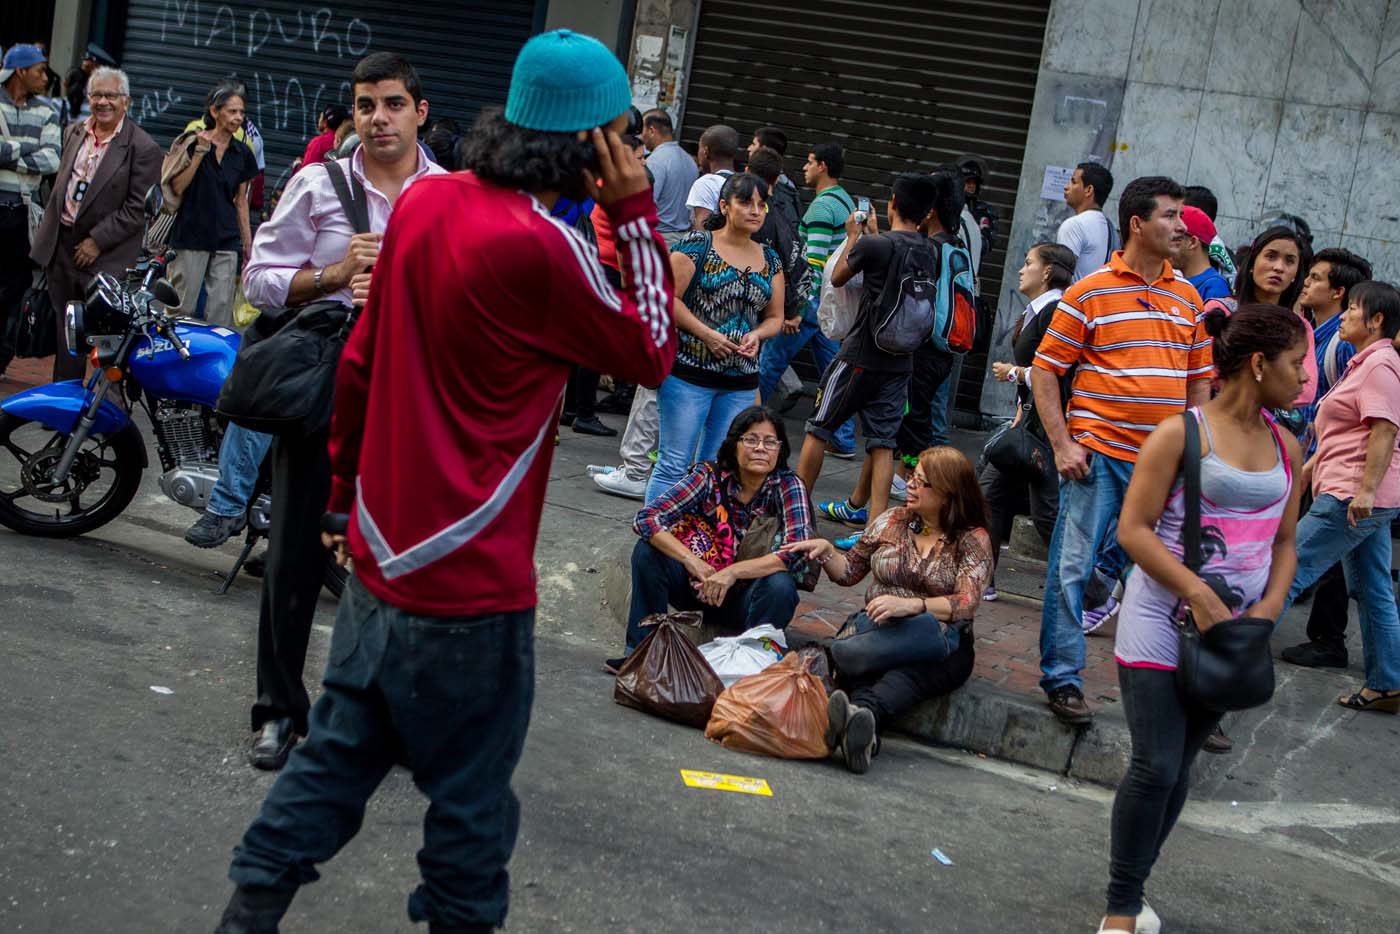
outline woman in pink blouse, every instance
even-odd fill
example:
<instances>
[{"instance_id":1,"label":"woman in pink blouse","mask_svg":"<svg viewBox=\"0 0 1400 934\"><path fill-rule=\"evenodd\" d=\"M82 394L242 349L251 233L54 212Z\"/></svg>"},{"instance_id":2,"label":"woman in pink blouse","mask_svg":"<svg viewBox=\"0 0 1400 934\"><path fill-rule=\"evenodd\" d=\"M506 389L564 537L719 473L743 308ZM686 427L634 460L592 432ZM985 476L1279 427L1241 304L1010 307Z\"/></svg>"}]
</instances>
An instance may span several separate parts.
<instances>
[{"instance_id":1,"label":"woman in pink blouse","mask_svg":"<svg viewBox=\"0 0 1400 934\"><path fill-rule=\"evenodd\" d=\"M987 526L987 508L970 461L953 446L925 449L909 481L907 506L890 509L872 521L848 555L839 553L830 541L819 539L790 543L781 550L819 560L830 579L841 586L854 586L872 573L864 610L851 616L830 648L844 690L835 691L829 701L828 745L839 749L850 771L864 774L877 747L877 736L920 700L952 692L969 678L973 665L972 618L991 574L992 555Z\"/></svg>"}]
</instances>

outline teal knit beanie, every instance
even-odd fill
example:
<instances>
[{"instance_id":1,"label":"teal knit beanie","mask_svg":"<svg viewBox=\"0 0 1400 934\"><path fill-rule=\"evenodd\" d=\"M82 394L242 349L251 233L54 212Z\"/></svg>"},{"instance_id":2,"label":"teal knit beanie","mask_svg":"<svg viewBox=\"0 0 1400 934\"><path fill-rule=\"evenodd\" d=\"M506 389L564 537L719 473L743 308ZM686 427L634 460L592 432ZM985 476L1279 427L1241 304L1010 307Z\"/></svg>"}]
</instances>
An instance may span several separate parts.
<instances>
[{"instance_id":1,"label":"teal knit beanie","mask_svg":"<svg viewBox=\"0 0 1400 934\"><path fill-rule=\"evenodd\" d=\"M535 35L523 46L514 65L505 114L509 122L528 129L553 132L573 132L607 124L631 106L631 93L625 70L613 53L597 39L565 29Z\"/></svg>"}]
</instances>

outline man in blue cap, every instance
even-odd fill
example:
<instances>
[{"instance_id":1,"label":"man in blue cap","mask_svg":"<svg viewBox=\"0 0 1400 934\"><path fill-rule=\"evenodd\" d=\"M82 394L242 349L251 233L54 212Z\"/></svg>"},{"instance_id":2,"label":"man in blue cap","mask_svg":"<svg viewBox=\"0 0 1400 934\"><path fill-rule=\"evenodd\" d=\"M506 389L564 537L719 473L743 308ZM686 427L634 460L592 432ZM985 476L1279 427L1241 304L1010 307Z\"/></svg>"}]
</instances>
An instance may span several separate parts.
<instances>
[{"instance_id":1,"label":"man in blue cap","mask_svg":"<svg viewBox=\"0 0 1400 934\"><path fill-rule=\"evenodd\" d=\"M647 176L620 138L631 97L625 70L608 49L590 37L559 29L530 39L515 62L506 108L483 110L463 149L470 171L424 178L399 198L376 262L366 307L339 360L329 451L333 477L323 540L355 562L334 627L322 694L311 711L308 737L294 751L236 852L229 875L238 885L217 934L274 933L296 891L358 831L368 798L394 763L404 764L430 801L418 860L424 882L409 896L409 918L429 922L430 934L483 934L502 924L508 904L507 864L516 840L520 807L508 784L523 749L533 694L535 586L533 557L563 393L572 363L598 367L627 380L656 387L670 371L677 339L670 315L674 286ZM593 246L550 214L560 197L600 203L617 238L621 288L610 286Z\"/></svg>"},{"instance_id":2,"label":"man in blue cap","mask_svg":"<svg viewBox=\"0 0 1400 934\"><path fill-rule=\"evenodd\" d=\"M37 46L22 44L11 47L5 55L0 73L0 375L13 357L13 341L18 322L18 307L32 280L33 265L29 258L33 232L37 231L44 210L39 190L43 177L55 173L59 169L62 135L58 114L39 99L47 82L47 58Z\"/></svg>"}]
</instances>

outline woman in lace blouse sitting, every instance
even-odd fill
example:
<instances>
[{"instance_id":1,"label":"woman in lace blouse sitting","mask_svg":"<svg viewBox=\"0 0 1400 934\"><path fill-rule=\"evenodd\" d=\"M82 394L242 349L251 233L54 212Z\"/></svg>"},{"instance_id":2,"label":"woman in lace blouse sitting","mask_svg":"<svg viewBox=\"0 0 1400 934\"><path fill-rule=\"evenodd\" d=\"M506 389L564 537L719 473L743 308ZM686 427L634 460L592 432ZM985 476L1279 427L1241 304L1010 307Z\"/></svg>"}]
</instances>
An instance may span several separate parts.
<instances>
[{"instance_id":1,"label":"woman in lace blouse sitting","mask_svg":"<svg viewBox=\"0 0 1400 934\"><path fill-rule=\"evenodd\" d=\"M830 647L842 687L829 698L829 741L853 772L865 773L877 746L877 736L921 700L951 692L967 680L973 668L973 616L988 581L993 563L984 502L972 464L955 447L943 446L925 450L909 480L907 506L890 509L875 519L847 555L840 554L828 540L816 539L788 544L783 551L801 553L820 562L832 582L852 587L873 573L864 609L851 617Z\"/></svg>"}]
</instances>

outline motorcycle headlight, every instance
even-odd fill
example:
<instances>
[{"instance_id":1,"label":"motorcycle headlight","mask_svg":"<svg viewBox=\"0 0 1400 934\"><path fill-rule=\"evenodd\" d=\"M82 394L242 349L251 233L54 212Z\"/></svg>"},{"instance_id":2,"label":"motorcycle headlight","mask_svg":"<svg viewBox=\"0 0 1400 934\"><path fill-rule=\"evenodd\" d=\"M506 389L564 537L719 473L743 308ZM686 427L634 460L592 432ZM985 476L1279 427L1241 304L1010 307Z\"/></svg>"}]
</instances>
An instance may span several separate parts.
<instances>
[{"instance_id":1,"label":"motorcycle headlight","mask_svg":"<svg viewBox=\"0 0 1400 934\"><path fill-rule=\"evenodd\" d=\"M82 336L83 324L83 304L78 301L70 301L67 305L65 311L65 332L67 345L70 355L82 356L83 348L79 341Z\"/></svg>"}]
</instances>

